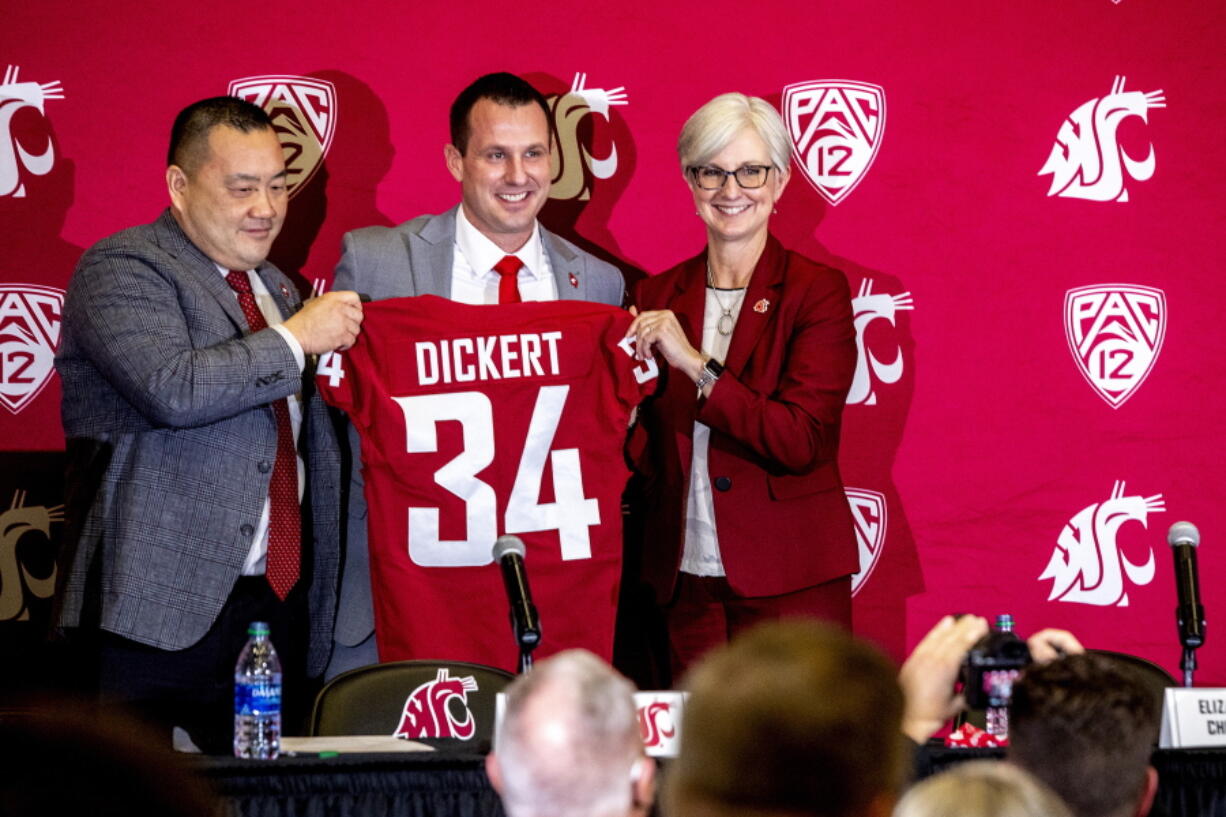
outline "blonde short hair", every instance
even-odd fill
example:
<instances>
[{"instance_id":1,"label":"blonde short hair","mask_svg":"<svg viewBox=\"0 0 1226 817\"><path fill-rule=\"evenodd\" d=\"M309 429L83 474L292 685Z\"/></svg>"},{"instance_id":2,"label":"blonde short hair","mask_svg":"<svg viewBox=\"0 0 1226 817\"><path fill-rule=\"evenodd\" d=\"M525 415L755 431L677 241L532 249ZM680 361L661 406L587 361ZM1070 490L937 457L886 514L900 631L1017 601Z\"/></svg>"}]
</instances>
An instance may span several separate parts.
<instances>
[{"instance_id":1,"label":"blonde short hair","mask_svg":"<svg viewBox=\"0 0 1226 817\"><path fill-rule=\"evenodd\" d=\"M698 109L683 126L677 145L677 150L683 174L691 167L704 165L729 144L745 128L751 128L766 144L772 165L782 172L790 168L791 144L784 122L775 108L763 99L734 92L719 95Z\"/></svg>"},{"instance_id":2,"label":"blonde short hair","mask_svg":"<svg viewBox=\"0 0 1226 817\"><path fill-rule=\"evenodd\" d=\"M1009 763L991 760L962 762L949 770L918 783L905 794L893 812L893 817L1072 817L1070 810L1050 789L1029 773Z\"/></svg>"}]
</instances>

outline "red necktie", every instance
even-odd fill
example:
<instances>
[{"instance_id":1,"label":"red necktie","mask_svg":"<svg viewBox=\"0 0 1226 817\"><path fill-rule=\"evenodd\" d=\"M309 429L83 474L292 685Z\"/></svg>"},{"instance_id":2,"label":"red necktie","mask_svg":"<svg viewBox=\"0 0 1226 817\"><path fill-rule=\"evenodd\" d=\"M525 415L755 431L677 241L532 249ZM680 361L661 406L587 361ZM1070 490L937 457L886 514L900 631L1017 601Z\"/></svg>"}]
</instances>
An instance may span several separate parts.
<instances>
[{"instance_id":1,"label":"red necktie","mask_svg":"<svg viewBox=\"0 0 1226 817\"><path fill-rule=\"evenodd\" d=\"M301 555L301 514L299 500L296 450L287 399L281 399L271 404L277 425L277 453L269 488L270 507L269 540L266 564L266 578L279 599L284 600L299 578ZM225 279L236 293L250 330L254 332L267 328L267 323L256 302L248 275L242 271L230 271Z\"/></svg>"},{"instance_id":2,"label":"red necktie","mask_svg":"<svg viewBox=\"0 0 1226 817\"><path fill-rule=\"evenodd\" d=\"M517 278L519 270L524 266L523 262L517 257L513 255L506 255L493 268L501 277L499 284L499 304L505 304L522 302L519 292Z\"/></svg>"}]
</instances>

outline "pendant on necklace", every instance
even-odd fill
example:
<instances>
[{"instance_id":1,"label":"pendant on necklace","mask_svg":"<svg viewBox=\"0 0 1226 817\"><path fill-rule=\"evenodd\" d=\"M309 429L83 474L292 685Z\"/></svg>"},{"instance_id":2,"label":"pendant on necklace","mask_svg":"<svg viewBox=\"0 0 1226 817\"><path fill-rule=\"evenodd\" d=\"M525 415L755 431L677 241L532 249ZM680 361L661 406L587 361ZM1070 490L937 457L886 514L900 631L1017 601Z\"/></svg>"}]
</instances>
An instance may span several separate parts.
<instances>
[{"instance_id":1,"label":"pendant on necklace","mask_svg":"<svg viewBox=\"0 0 1226 817\"><path fill-rule=\"evenodd\" d=\"M730 335L733 330L735 323L730 310L721 308L722 314L719 318L717 324L717 330L721 335L726 336Z\"/></svg>"}]
</instances>

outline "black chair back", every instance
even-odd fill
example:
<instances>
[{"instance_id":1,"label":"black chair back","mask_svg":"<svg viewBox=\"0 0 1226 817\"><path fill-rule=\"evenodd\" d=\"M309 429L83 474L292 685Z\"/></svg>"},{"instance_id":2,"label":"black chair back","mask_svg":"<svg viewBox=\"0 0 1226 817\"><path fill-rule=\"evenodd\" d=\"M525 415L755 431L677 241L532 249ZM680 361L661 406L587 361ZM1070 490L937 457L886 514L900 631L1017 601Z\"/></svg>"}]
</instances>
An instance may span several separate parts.
<instances>
[{"instance_id":1,"label":"black chair back","mask_svg":"<svg viewBox=\"0 0 1226 817\"><path fill-rule=\"evenodd\" d=\"M312 736L365 735L392 735L413 739L473 742L473 746L488 744L493 734L497 694L513 680L513 674L493 667L463 662L412 660L369 665L343 673L326 684L317 695L308 729Z\"/></svg>"}]
</instances>

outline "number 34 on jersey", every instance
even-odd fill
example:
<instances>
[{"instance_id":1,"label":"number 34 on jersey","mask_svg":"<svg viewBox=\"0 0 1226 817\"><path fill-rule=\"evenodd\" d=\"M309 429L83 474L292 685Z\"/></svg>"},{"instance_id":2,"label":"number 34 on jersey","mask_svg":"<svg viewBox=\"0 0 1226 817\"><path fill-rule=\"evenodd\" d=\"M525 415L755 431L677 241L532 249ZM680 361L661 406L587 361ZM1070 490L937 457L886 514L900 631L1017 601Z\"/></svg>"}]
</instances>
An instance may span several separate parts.
<instances>
[{"instance_id":1,"label":"number 34 on jersey","mask_svg":"<svg viewBox=\"0 0 1226 817\"><path fill-rule=\"evenodd\" d=\"M623 337L631 316L615 308L576 302L531 303L498 307L475 307L426 296L368 303L359 342L348 352L322 355L315 376L325 400L347 411L361 435L371 537L406 537L408 558L420 567L473 567L492 562L491 545L504 532L556 543L561 561L592 559L594 536L620 540L620 494L627 476L621 450L631 408L653 389L658 372L654 361L635 361L632 341ZM546 483L552 484L552 497L544 500Z\"/></svg>"}]
</instances>

